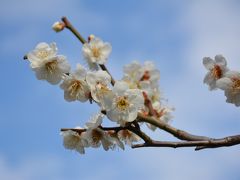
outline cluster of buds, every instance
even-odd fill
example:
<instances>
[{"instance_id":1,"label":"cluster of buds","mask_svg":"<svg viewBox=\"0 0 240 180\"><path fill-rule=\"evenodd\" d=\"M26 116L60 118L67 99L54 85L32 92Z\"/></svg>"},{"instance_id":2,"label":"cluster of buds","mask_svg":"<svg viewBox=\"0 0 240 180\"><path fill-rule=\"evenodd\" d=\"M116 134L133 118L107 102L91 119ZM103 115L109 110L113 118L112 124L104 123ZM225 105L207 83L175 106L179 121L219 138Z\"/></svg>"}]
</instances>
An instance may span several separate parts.
<instances>
[{"instance_id":1,"label":"cluster of buds","mask_svg":"<svg viewBox=\"0 0 240 180\"><path fill-rule=\"evenodd\" d=\"M106 63L112 50L110 43L102 41L100 38L90 35L87 41L82 45L82 54L88 65L86 68L80 64L76 64L76 69L72 72L66 57L58 54L56 43L48 44L44 42L40 43L30 52L26 56L33 71L35 72L37 79L46 81L54 85L59 84L64 93L64 99L69 102L76 101L85 102L89 101L94 102L99 105L100 112L92 118L92 120L86 124L84 128L76 128L69 130L63 130L61 134L64 138L64 146L68 149L74 149L80 153L84 153L84 147L98 147L102 144L104 150L113 149L117 146L124 150L124 143L132 146L132 143L141 140L138 136L126 128L129 124L135 121L139 113L149 116L154 116L160 121L168 122L171 118L171 113L173 109L168 107L161 102L162 100L158 86L160 77L160 73L151 61L146 61L142 66L139 62L135 61L125 66L123 70L124 74L122 79L112 82L112 78L108 71L98 68ZM102 126L102 120L105 116L111 121L119 125L118 129L104 129ZM57 31L64 28L59 22L53 25L54 30ZM156 130L155 126L148 124L146 125L152 130Z\"/></svg>"},{"instance_id":2,"label":"cluster of buds","mask_svg":"<svg viewBox=\"0 0 240 180\"><path fill-rule=\"evenodd\" d=\"M203 64L208 71L204 79L204 83L205 83L209 86L209 90L213 90L220 89L224 91L226 98L227 96L226 102L234 104L237 106L240 106L240 72L230 70L227 66L227 62L225 58L221 55L216 55L214 60L209 57L207 57L203 58Z\"/></svg>"}]
</instances>

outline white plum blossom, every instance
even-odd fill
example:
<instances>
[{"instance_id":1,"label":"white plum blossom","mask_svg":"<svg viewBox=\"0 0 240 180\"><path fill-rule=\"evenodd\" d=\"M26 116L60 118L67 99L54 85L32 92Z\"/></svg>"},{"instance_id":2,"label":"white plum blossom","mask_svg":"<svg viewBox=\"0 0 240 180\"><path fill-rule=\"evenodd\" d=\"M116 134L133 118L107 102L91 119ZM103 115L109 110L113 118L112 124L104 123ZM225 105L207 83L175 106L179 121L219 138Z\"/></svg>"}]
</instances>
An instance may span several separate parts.
<instances>
[{"instance_id":1,"label":"white plum blossom","mask_svg":"<svg viewBox=\"0 0 240 180\"><path fill-rule=\"evenodd\" d=\"M86 76L86 80L89 86L91 91L91 95L94 100L99 103L102 102L103 97L108 94L110 90L109 87L109 86L111 82L111 78L109 74L106 71L100 70L92 72L88 72Z\"/></svg>"},{"instance_id":2,"label":"white plum blossom","mask_svg":"<svg viewBox=\"0 0 240 180\"><path fill-rule=\"evenodd\" d=\"M160 77L160 73L158 69L156 69L156 67L152 61L145 61L143 67L143 73L144 73L141 79L141 81L149 81L151 85L152 88L158 88L158 85Z\"/></svg>"},{"instance_id":3,"label":"white plum blossom","mask_svg":"<svg viewBox=\"0 0 240 180\"><path fill-rule=\"evenodd\" d=\"M144 65L139 64L139 62L137 61L133 61L133 62L127 65L125 65L123 70L124 72L124 76L122 80L128 83L129 87L132 89L140 89L146 93L150 99L154 99L158 96L155 95L159 94L158 83L159 85L160 74L159 69L158 71L153 63L154 62L148 61L144 62Z\"/></svg>"},{"instance_id":4,"label":"white plum blossom","mask_svg":"<svg viewBox=\"0 0 240 180\"><path fill-rule=\"evenodd\" d=\"M90 39L89 37L89 42L87 42L83 45L82 50L83 55L84 57L87 61L90 66L90 68L95 65L98 64L105 64L112 50L110 43L106 42L104 42L99 38L93 36L92 35Z\"/></svg>"},{"instance_id":5,"label":"white plum blossom","mask_svg":"<svg viewBox=\"0 0 240 180\"><path fill-rule=\"evenodd\" d=\"M86 128L87 130L84 135L84 140L85 138L90 146L95 148L100 147L101 143L105 151L109 150L113 145L113 142L111 141L111 137L103 130L100 128L99 129L100 124L101 126L102 120L104 116L102 113L99 113L92 117L93 118L89 121L91 122L86 123Z\"/></svg>"},{"instance_id":6,"label":"white plum blossom","mask_svg":"<svg viewBox=\"0 0 240 180\"><path fill-rule=\"evenodd\" d=\"M169 123L169 121L173 118L172 113L174 110L174 108L172 108L165 106L161 105L161 103L157 101L155 101L152 105L154 110L156 114L156 115L155 119L159 121L166 122L164 123ZM157 127L151 124L147 123L147 125L151 130L155 131Z\"/></svg>"},{"instance_id":7,"label":"white plum blossom","mask_svg":"<svg viewBox=\"0 0 240 180\"><path fill-rule=\"evenodd\" d=\"M88 145L87 141L83 138L82 139L82 135L86 132L82 132L80 135L79 133L72 130L69 130L61 132L61 134L63 137L63 144L66 149L75 150L81 154L84 154L85 152L84 147L88 147ZM78 127L77 127L74 129L82 129Z\"/></svg>"},{"instance_id":8,"label":"white plum blossom","mask_svg":"<svg viewBox=\"0 0 240 180\"><path fill-rule=\"evenodd\" d=\"M64 76L64 80L60 86L64 91L64 96L65 100L70 101L68 102L78 100L82 102L84 102L88 100L90 95L90 90L88 85L86 81L86 70L79 64L77 64L77 67L75 72L69 74Z\"/></svg>"},{"instance_id":9,"label":"white plum blossom","mask_svg":"<svg viewBox=\"0 0 240 180\"><path fill-rule=\"evenodd\" d=\"M151 88L155 88L158 87L158 83L160 78L160 73L158 69L157 70L153 62L149 61L145 61L143 66L138 63L140 62L136 61L133 61L133 62L127 65L125 65L123 70L124 72L124 76L123 80L124 80L130 84L130 88L137 88L137 87L141 89L141 82L146 81L144 82L149 82L151 86Z\"/></svg>"},{"instance_id":10,"label":"white plum blossom","mask_svg":"<svg viewBox=\"0 0 240 180\"><path fill-rule=\"evenodd\" d=\"M209 71L206 75L204 79L204 83L205 83L209 86L209 90L215 90L217 88L216 85L216 81L221 78L224 77L225 73L228 71L226 59L221 55L216 55L214 60L209 57L204 57L203 60L203 64L208 71Z\"/></svg>"},{"instance_id":11,"label":"white plum blossom","mask_svg":"<svg viewBox=\"0 0 240 180\"><path fill-rule=\"evenodd\" d=\"M44 42L38 44L34 50L27 54L27 57L31 64L30 65L33 71L35 71L35 72L37 79L42 80L46 79L49 83L53 84L57 84L62 80L62 76L64 73L68 73L70 70L70 66L67 61L65 56L59 55L57 55L57 48L55 43L48 44Z\"/></svg>"},{"instance_id":12,"label":"white plum blossom","mask_svg":"<svg viewBox=\"0 0 240 180\"><path fill-rule=\"evenodd\" d=\"M118 134L113 130L109 130L111 131L107 131L107 133L109 136L110 140L112 143L111 149L115 149L116 147L120 147L123 151L125 149L124 146L123 142L122 142L118 136Z\"/></svg>"},{"instance_id":13,"label":"white plum blossom","mask_svg":"<svg viewBox=\"0 0 240 180\"><path fill-rule=\"evenodd\" d=\"M127 82L129 86L131 89L135 89L139 88L139 84L140 80L143 75L143 70L141 64L137 61L133 61L133 62L124 66L123 70L124 74L123 81Z\"/></svg>"},{"instance_id":14,"label":"white plum blossom","mask_svg":"<svg viewBox=\"0 0 240 180\"><path fill-rule=\"evenodd\" d=\"M225 95L227 98L226 102L235 104L236 106L240 106L240 72L232 71L228 71L223 78L219 79L216 84L218 88L219 88L225 91Z\"/></svg>"},{"instance_id":15,"label":"white plum blossom","mask_svg":"<svg viewBox=\"0 0 240 180\"><path fill-rule=\"evenodd\" d=\"M139 110L143 108L144 106L144 101L142 93L139 89L129 89L128 84L125 82L121 81L117 81L114 86L111 93L109 93L107 97L104 97L104 104L106 109L107 115L107 117L111 120L120 124L120 125L124 125L127 122L131 122L135 120L137 116Z\"/></svg>"},{"instance_id":16,"label":"white plum blossom","mask_svg":"<svg viewBox=\"0 0 240 180\"><path fill-rule=\"evenodd\" d=\"M140 137L130 131L126 129L122 130L121 129L118 133L118 135L119 139L125 142L125 144L126 144L130 146L134 143L132 142L136 142L140 141Z\"/></svg>"}]
</instances>

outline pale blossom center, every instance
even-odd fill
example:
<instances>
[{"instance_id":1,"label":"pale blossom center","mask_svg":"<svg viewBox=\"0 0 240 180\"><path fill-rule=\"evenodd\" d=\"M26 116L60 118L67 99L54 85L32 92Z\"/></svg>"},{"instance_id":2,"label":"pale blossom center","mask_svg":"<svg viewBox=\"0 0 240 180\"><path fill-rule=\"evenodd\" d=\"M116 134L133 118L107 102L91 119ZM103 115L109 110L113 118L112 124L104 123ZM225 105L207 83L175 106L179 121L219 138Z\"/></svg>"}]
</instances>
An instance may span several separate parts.
<instances>
[{"instance_id":1,"label":"pale blossom center","mask_svg":"<svg viewBox=\"0 0 240 180\"><path fill-rule=\"evenodd\" d=\"M118 109L122 111L126 110L129 106L130 105L128 101L127 97L123 96L124 97L119 97L118 96L116 105Z\"/></svg>"},{"instance_id":2,"label":"pale blossom center","mask_svg":"<svg viewBox=\"0 0 240 180\"><path fill-rule=\"evenodd\" d=\"M95 58L99 58L101 54L100 49L96 47L93 47L92 49L92 53Z\"/></svg>"},{"instance_id":3,"label":"pale blossom center","mask_svg":"<svg viewBox=\"0 0 240 180\"><path fill-rule=\"evenodd\" d=\"M100 82L97 82L96 88L99 92L100 94L104 94L109 91L109 88L104 84Z\"/></svg>"},{"instance_id":4,"label":"pale blossom center","mask_svg":"<svg viewBox=\"0 0 240 180\"><path fill-rule=\"evenodd\" d=\"M222 76L222 71L219 65L215 65L211 71L212 78L213 76L214 78L215 79L220 79Z\"/></svg>"},{"instance_id":5,"label":"pale blossom center","mask_svg":"<svg viewBox=\"0 0 240 180\"><path fill-rule=\"evenodd\" d=\"M36 56L41 59L47 58L49 56L49 52L45 50L41 50L37 52Z\"/></svg>"},{"instance_id":6,"label":"pale blossom center","mask_svg":"<svg viewBox=\"0 0 240 180\"><path fill-rule=\"evenodd\" d=\"M69 91L71 96L75 96L73 95L75 94L81 90L82 88L82 83L78 80L73 80L71 84L68 89L68 91Z\"/></svg>"},{"instance_id":7,"label":"pale blossom center","mask_svg":"<svg viewBox=\"0 0 240 180\"><path fill-rule=\"evenodd\" d=\"M48 72L53 73L57 68L58 63L57 60L52 60L54 61L50 61L45 64L45 67Z\"/></svg>"}]
</instances>

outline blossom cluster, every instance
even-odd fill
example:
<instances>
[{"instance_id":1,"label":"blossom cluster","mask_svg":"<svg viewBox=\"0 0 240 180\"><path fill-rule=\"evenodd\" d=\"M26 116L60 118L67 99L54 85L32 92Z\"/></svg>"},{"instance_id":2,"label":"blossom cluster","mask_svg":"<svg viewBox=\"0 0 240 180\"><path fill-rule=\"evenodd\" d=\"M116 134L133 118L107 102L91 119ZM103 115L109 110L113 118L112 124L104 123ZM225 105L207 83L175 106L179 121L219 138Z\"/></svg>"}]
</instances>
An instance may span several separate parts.
<instances>
[{"instance_id":1,"label":"blossom cluster","mask_svg":"<svg viewBox=\"0 0 240 180\"><path fill-rule=\"evenodd\" d=\"M137 119L139 113L152 116L152 110L157 120L167 122L172 118L171 113L173 109L163 104L159 88L160 73L151 61L146 61L142 66L138 61L134 61L130 64L126 65L123 70L124 73L123 78L117 81L111 86L111 82L112 78L107 71L97 68L106 63L112 50L110 43L105 42L95 36L91 35L86 43L82 46L82 54L88 65L88 69L79 64L76 65L76 69L72 71L66 57L58 54L57 47L55 43L48 44L43 42L38 44L35 49L27 54L27 58L30 62L30 66L36 75L37 79L46 81L54 85L58 84L64 93L64 99L69 102L76 101L84 102L88 101L97 103L100 108L100 112L92 118L90 122L86 123L83 131L78 127L73 130L67 130L61 133L64 139L64 146L68 149L74 149L80 153L84 153L84 147L99 147L101 144L105 150L112 149L116 147L124 148L124 143L130 145L134 142L139 141L139 137L135 134L126 128L127 124L132 122ZM107 130L102 127L102 120L105 116L111 121L116 123L123 129L113 130ZM153 106L150 110L146 103L147 99ZM152 130L156 130L155 126L148 124L146 125Z\"/></svg>"},{"instance_id":2,"label":"blossom cluster","mask_svg":"<svg viewBox=\"0 0 240 180\"><path fill-rule=\"evenodd\" d=\"M221 55L216 55L214 60L209 57L204 57L203 60L203 64L208 71L204 79L204 83L205 83L209 86L209 90L213 90L220 89L224 91L226 98L226 102L234 104L236 106L240 106L240 72L231 70L227 67L227 62L225 58Z\"/></svg>"},{"instance_id":3,"label":"blossom cluster","mask_svg":"<svg viewBox=\"0 0 240 180\"><path fill-rule=\"evenodd\" d=\"M91 121L86 123L84 131L80 131L83 129L79 127L77 127L73 130L69 130L61 132L61 133L63 137L63 142L64 146L66 149L75 150L81 154L85 154L85 148L91 147L96 148L102 146L106 151L110 149L114 149L118 147L124 150L124 145L122 141L125 141L125 144L131 145L132 143L140 140L140 138L129 130L125 129L120 130L117 132L113 130L104 131L101 127L103 117L104 117L102 113L99 113L92 117Z\"/></svg>"}]
</instances>

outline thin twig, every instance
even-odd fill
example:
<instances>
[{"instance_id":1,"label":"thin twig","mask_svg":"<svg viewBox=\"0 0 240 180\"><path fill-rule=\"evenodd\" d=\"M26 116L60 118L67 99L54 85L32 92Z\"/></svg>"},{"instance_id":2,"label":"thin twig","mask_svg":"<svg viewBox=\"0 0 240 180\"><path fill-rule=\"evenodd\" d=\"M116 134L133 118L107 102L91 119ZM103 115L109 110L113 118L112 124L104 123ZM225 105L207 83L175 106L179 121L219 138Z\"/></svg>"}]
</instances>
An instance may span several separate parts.
<instances>
[{"instance_id":1,"label":"thin twig","mask_svg":"<svg viewBox=\"0 0 240 180\"><path fill-rule=\"evenodd\" d=\"M62 17L62 21L64 22L66 28L70 30L80 41L82 44L86 43L87 42L81 35L72 25L69 20L65 17Z\"/></svg>"},{"instance_id":2,"label":"thin twig","mask_svg":"<svg viewBox=\"0 0 240 180\"><path fill-rule=\"evenodd\" d=\"M62 21L65 23L65 27L71 31L78 39L82 44L88 43L87 42L81 35L74 27L66 17L62 17ZM110 75L111 79L111 84L114 85L115 83L115 81L113 77L107 68L104 64L100 65L99 65L101 69L105 71Z\"/></svg>"}]
</instances>

